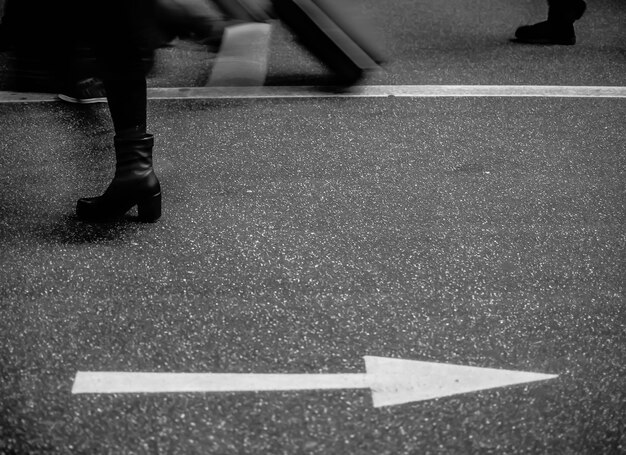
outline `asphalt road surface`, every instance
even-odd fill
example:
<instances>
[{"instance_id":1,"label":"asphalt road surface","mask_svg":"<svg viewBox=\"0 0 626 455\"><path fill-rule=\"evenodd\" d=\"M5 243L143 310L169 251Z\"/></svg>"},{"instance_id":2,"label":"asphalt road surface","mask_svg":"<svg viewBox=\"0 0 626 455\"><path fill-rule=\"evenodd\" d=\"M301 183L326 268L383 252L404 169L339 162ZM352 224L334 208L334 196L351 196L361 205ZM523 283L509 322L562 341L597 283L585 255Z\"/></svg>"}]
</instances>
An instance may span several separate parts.
<instances>
[{"instance_id":1,"label":"asphalt road surface","mask_svg":"<svg viewBox=\"0 0 626 455\"><path fill-rule=\"evenodd\" d=\"M112 127L105 104L79 107L58 102L9 103L0 95L0 453L139 453L398 454L539 453L614 454L626 452L626 105L624 97L353 97L150 100L149 129L156 136L155 166L164 190L164 217L155 224L136 223L132 214L124 221L101 224L82 223L74 216L75 199L102 192L113 174ZM573 47L523 46L508 41L518 24L542 20L546 9L543 1L367 1L361 2L363 14L374 18L391 57L386 69L362 82L366 85L527 85L624 86L626 71L623 1L594 1L577 27L579 42ZM476 388L462 393L379 407L368 388L348 386L334 390L262 390L254 379L249 391L173 391L158 393L72 393L78 372L229 373L233 384L251 374L293 374L300 386L315 376L364 376L366 356L474 367L476 371L508 370L556 375L546 380L481 388L468 372L450 382ZM300 48L286 30L274 24L266 84L290 86L323 84L326 71ZM182 43L161 53L150 87L184 87L204 85L214 57L194 45ZM392 375L418 383L411 388L439 387L408 368Z\"/></svg>"}]
</instances>

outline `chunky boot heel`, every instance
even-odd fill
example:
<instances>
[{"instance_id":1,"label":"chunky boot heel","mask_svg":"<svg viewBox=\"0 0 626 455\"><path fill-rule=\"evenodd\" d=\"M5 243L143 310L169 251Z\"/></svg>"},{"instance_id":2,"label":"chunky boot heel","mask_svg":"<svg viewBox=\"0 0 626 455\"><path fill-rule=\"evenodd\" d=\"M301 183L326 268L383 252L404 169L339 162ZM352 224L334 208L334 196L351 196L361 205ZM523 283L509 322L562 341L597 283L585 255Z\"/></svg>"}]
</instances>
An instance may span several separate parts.
<instances>
[{"instance_id":1,"label":"chunky boot heel","mask_svg":"<svg viewBox=\"0 0 626 455\"><path fill-rule=\"evenodd\" d=\"M92 221L107 221L122 218L133 206L138 205L138 220L144 222L155 222L161 215L161 193L160 184L152 168L153 135L146 135L138 138L115 138L116 162L115 176L104 194L98 197L80 199L77 204L76 214L81 219Z\"/></svg>"},{"instance_id":2,"label":"chunky boot heel","mask_svg":"<svg viewBox=\"0 0 626 455\"><path fill-rule=\"evenodd\" d=\"M151 223L157 221L161 216L161 209L162 197L160 192L147 200L139 202L137 206L138 210L138 217L139 221Z\"/></svg>"}]
</instances>

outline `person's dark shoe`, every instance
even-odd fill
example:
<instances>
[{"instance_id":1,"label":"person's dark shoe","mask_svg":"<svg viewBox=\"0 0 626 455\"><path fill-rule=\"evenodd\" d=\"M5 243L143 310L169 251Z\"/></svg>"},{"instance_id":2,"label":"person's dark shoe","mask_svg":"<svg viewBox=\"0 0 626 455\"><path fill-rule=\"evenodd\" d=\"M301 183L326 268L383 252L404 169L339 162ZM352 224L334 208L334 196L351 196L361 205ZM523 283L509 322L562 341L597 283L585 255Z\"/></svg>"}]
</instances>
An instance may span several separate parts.
<instances>
[{"instance_id":1,"label":"person's dark shoe","mask_svg":"<svg viewBox=\"0 0 626 455\"><path fill-rule=\"evenodd\" d=\"M103 103L107 102L106 93L103 83L99 78L86 78L76 83L73 87L58 94L58 98L66 102L77 104L84 104Z\"/></svg>"},{"instance_id":2,"label":"person's dark shoe","mask_svg":"<svg viewBox=\"0 0 626 455\"><path fill-rule=\"evenodd\" d=\"M582 0L571 0L569 1L549 2L550 5L547 20L533 25L520 26L515 33L515 42L531 44L560 45L573 45L577 42L573 24L582 17L586 9L586 3Z\"/></svg>"},{"instance_id":3,"label":"person's dark shoe","mask_svg":"<svg viewBox=\"0 0 626 455\"><path fill-rule=\"evenodd\" d=\"M81 220L98 222L109 221L121 218L133 207L137 205L138 213L138 221L143 222L155 222L161 217L161 188L152 166L152 150L154 141L152 134L137 138L115 138L116 162L116 169L114 179L102 196L78 199L76 213Z\"/></svg>"},{"instance_id":4,"label":"person's dark shoe","mask_svg":"<svg viewBox=\"0 0 626 455\"><path fill-rule=\"evenodd\" d=\"M574 45L576 42L576 37L573 25L572 23L559 24L549 21L545 21L532 25L522 26L517 29L515 33L515 41L521 43L551 45Z\"/></svg>"}]
</instances>

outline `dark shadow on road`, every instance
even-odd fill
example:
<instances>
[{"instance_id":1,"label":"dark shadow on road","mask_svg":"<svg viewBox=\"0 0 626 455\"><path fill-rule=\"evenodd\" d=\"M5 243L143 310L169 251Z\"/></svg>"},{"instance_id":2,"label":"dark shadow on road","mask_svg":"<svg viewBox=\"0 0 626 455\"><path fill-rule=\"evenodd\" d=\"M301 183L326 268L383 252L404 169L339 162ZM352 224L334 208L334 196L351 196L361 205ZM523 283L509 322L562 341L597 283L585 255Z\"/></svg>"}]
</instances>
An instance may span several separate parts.
<instances>
[{"instance_id":1,"label":"dark shadow on road","mask_svg":"<svg viewBox=\"0 0 626 455\"><path fill-rule=\"evenodd\" d=\"M125 241L136 236L149 225L143 223L139 223L136 215L128 215L119 220L108 222L86 222L81 220L74 214L67 214L60 217L54 222L50 224L40 226L37 230L37 237L48 243L61 244L83 244Z\"/></svg>"}]
</instances>

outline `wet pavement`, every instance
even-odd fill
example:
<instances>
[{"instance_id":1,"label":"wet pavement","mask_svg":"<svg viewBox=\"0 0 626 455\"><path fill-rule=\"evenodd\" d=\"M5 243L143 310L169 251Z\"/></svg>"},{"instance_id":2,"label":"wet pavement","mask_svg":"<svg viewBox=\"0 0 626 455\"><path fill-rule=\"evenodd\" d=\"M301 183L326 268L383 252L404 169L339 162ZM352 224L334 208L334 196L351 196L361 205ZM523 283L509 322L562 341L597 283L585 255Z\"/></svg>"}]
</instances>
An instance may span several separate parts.
<instances>
[{"instance_id":1,"label":"wet pavement","mask_svg":"<svg viewBox=\"0 0 626 455\"><path fill-rule=\"evenodd\" d=\"M164 217L155 224L136 223L132 214L121 223L89 224L74 218L75 199L103 191L113 173L112 129L106 105L77 106L60 103L0 103L0 453L620 453L626 450L626 303L624 287L626 248L626 105L623 98L382 98L150 100L149 125L156 138L155 166L164 190ZM625 85L624 32L618 25L625 9L621 1L596 1L578 25L580 43L572 47L520 46L507 41L518 24L543 18L543 2L449 2L396 2L392 8L367 1L363 11L378 18L392 59L385 72L369 76L365 84L456 84ZM379 408L366 390L276 392L77 395L70 393L77 371L260 373L363 373L365 355L559 375L557 379ZM312 85L325 80L325 70L298 47L278 25L272 36L267 84ZM162 51L151 87L202 86L208 78L212 56L187 42Z\"/></svg>"}]
</instances>

